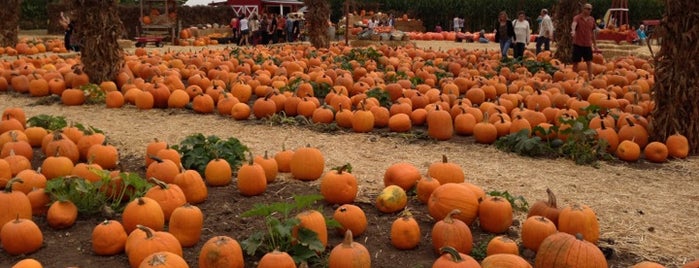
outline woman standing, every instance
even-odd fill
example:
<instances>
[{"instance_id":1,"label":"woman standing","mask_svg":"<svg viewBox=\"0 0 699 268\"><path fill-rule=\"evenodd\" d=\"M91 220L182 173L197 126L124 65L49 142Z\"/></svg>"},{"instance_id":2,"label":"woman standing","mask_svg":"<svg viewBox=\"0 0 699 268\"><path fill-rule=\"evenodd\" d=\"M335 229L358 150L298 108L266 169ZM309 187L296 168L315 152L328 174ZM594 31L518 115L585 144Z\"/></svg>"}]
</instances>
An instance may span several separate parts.
<instances>
[{"instance_id":1,"label":"woman standing","mask_svg":"<svg viewBox=\"0 0 699 268\"><path fill-rule=\"evenodd\" d=\"M250 32L249 25L249 21L247 17L243 16L239 19L240 35L240 40L238 44L239 46L246 45L246 46L250 45L249 42L249 36Z\"/></svg>"},{"instance_id":2,"label":"woman standing","mask_svg":"<svg viewBox=\"0 0 699 268\"><path fill-rule=\"evenodd\" d=\"M495 41L500 43L500 47L502 56L502 60L507 59L507 54L509 49L512 44L512 41L515 35L513 26L512 21L509 20L506 11L500 11L498 19L498 23L496 23L495 32Z\"/></svg>"},{"instance_id":3,"label":"woman standing","mask_svg":"<svg viewBox=\"0 0 699 268\"><path fill-rule=\"evenodd\" d=\"M251 42L254 46L258 44L260 35L259 34L260 23L258 19L258 17L256 13L252 13L250 17L248 24L250 32L251 38Z\"/></svg>"},{"instance_id":4,"label":"woman standing","mask_svg":"<svg viewBox=\"0 0 699 268\"><path fill-rule=\"evenodd\" d=\"M514 57L516 59L522 59L523 57L524 51L526 47L529 43L530 37L530 26L528 22L525 18L525 14L522 10L518 14L518 18L513 22L513 26L515 34Z\"/></svg>"}]
</instances>

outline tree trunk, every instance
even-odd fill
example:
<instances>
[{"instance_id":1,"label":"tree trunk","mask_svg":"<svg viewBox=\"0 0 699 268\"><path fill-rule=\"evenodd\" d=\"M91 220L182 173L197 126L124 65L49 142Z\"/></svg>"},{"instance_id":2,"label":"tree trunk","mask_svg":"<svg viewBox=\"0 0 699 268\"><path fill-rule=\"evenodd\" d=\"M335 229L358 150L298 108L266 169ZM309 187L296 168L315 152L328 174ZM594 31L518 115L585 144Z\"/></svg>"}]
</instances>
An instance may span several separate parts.
<instances>
[{"instance_id":1,"label":"tree trunk","mask_svg":"<svg viewBox=\"0 0 699 268\"><path fill-rule=\"evenodd\" d=\"M103 81L114 80L123 63L123 51L120 47L117 41L123 32L123 26L118 14L118 0L73 0L73 6L77 8L77 18L75 22L75 33L79 40L83 70L90 78L90 82L98 84Z\"/></svg>"},{"instance_id":2,"label":"tree trunk","mask_svg":"<svg viewBox=\"0 0 699 268\"><path fill-rule=\"evenodd\" d=\"M18 33L20 10L21 0L7 0L3 5L4 8L0 8L0 29L0 47L10 47L14 48L18 41Z\"/></svg>"},{"instance_id":3,"label":"tree trunk","mask_svg":"<svg viewBox=\"0 0 699 268\"><path fill-rule=\"evenodd\" d=\"M327 0L304 0L305 4L308 8L307 14L305 15L306 23L311 44L317 48L328 48L330 44L328 36L328 29L329 27L328 22L330 18L330 12L331 12L329 4Z\"/></svg>"},{"instance_id":4,"label":"tree trunk","mask_svg":"<svg viewBox=\"0 0 699 268\"><path fill-rule=\"evenodd\" d=\"M560 0L557 4L554 12L554 16L553 20L555 25L554 34L555 32L556 50L553 56L558 59L563 63L568 64L572 63L572 55L573 41L571 33L571 25L573 21L573 17L580 13L584 0Z\"/></svg>"},{"instance_id":5,"label":"tree trunk","mask_svg":"<svg viewBox=\"0 0 699 268\"><path fill-rule=\"evenodd\" d=\"M691 155L699 153L699 76L699 47L694 43L699 37L699 9L699 3L695 0L666 0L664 16L654 35L662 36L661 49L656 56L655 77L655 83L653 87L655 105L650 122L650 132L653 140L660 141L665 141L668 136L678 133L685 135L689 141Z\"/></svg>"}]
</instances>

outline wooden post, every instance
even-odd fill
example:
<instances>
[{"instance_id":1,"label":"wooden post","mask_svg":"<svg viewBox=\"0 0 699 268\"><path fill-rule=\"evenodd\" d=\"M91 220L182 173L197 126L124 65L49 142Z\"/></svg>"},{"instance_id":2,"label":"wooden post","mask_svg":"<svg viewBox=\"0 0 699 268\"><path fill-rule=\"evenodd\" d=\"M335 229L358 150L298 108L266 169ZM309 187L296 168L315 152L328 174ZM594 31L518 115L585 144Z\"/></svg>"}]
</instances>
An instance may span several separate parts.
<instances>
[{"instance_id":1,"label":"wooden post","mask_svg":"<svg viewBox=\"0 0 699 268\"><path fill-rule=\"evenodd\" d=\"M349 39L349 33L350 29L349 28L349 1L351 0L345 0L345 41L345 45L348 45Z\"/></svg>"}]
</instances>

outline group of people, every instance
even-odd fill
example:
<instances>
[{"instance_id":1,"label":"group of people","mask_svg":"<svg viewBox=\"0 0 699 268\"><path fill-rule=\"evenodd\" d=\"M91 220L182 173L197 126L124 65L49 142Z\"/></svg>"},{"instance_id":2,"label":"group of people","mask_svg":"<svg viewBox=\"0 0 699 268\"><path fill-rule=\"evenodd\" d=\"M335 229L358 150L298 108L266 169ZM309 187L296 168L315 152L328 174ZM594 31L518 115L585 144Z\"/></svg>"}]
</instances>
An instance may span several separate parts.
<instances>
[{"instance_id":1,"label":"group of people","mask_svg":"<svg viewBox=\"0 0 699 268\"><path fill-rule=\"evenodd\" d=\"M240 46L288 42L294 42L299 39L304 22L304 17L296 13L290 13L285 17L279 14L263 14L259 16L255 13L246 16L239 16L231 18L230 26L232 30L232 41Z\"/></svg>"}]
</instances>

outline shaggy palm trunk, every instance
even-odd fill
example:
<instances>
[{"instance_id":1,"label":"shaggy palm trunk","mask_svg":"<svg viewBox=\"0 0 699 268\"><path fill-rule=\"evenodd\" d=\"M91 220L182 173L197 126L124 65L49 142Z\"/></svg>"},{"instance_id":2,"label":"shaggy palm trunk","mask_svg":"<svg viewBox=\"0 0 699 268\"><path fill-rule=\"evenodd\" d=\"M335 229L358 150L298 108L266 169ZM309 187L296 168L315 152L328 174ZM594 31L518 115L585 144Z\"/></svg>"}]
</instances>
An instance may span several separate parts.
<instances>
[{"instance_id":1,"label":"shaggy palm trunk","mask_svg":"<svg viewBox=\"0 0 699 268\"><path fill-rule=\"evenodd\" d=\"M84 72L88 74L92 83L99 83L103 81L114 80L123 62L123 51L120 47L117 41L121 35L123 30L123 26L118 14L118 0L73 0L73 6L77 8L77 16L75 29L75 33L79 39L81 54L81 58Z\"/></svg>"},{"instance_id":2,"label":"shaggy palm trunk","mask_svg":"<svg viewBox=\"0 0 699 268\"><path fill-rule=\"evenodd\" d=\"M317 48L327 48L330 44L328 36L328 29L329 27L328 22L330 18L330 6L327 0L305 0L304 3L308 7L308 11L305 16L308 29L309 38L312 45Z\"/></svg>"},{"instance_id":3,"label":"shaggy palm trunk","mask_svg":"<svg viewBox=\"0 0 699 268\"><path fill-rule=\"evenodd\" d=\"M699 47L694 43L699 37L699 3L695 0L666 0L664 16L656 32L662 39L661 49L656 56L655 77L655 83L653 88L655 105L650 123L650 131L653 139L659 141L665 141L668 136L678 133L685 135L689 141L691 155L699 153L699 91Z\"/></svg>"},{"instance_id":4,"label":"shaggy palm trunk","mask_svg":"<svg viewBox=\"0 0 699 268\"><path fill-rule=\"evenodd\" d=\"M560 0L556 6L554 13L554 18L553 18L555 26L554 33L555 31L556 51L553 56L562 62L568 64L572 62L572 56L573 40L571 34L571 27L574 16L580 13L584 1L580 0Z\"/></svg>"},{"instance_id":5,"label":"shaggy palm trunk","mask_svg":"<svg viewBox=\"0 0 699 268\"><path fill-rule=\"evenodd\" d=\"M6 8L0 8L0 29L0 46L5 47L15 47L18 41L18 32L20 9L21 0L6 0L7 2L2 6Z\"/></svg>"}]
</instances>

